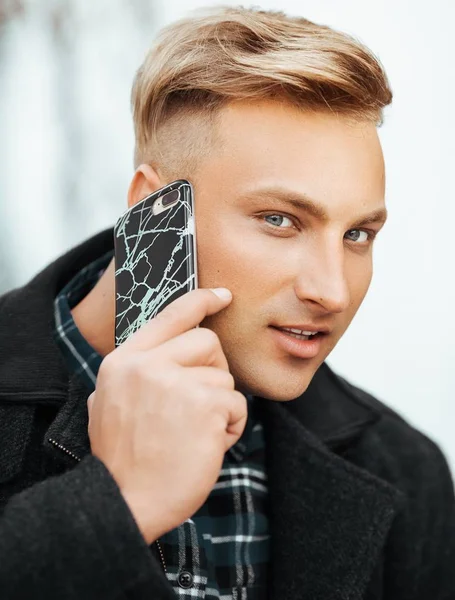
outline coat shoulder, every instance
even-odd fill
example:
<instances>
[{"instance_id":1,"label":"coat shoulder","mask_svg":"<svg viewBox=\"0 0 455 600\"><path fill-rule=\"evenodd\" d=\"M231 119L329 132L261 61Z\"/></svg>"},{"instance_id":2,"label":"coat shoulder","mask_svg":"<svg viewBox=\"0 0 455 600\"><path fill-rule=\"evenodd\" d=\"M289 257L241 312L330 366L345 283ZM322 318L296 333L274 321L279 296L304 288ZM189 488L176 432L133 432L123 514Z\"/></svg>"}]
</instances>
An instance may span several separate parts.
<instances>
[{"instance_id":1,"label":"coat shoulder","mask_svg":"<svg viewBox=\"0 0 455 600\"><path fill-rule=\"evenodd\" d=\"M436 486L442 485L454 489L450 471L446 457L438 444L426 434L413 425L403 416L375 396L336 374L339 385L350 395L352 401L375 413L377 417L372 424L366 428L355 447L348 451L349 458L388 480L399 487L407 489L421 486L422 478Z\"/></svg>"}]
</instances>

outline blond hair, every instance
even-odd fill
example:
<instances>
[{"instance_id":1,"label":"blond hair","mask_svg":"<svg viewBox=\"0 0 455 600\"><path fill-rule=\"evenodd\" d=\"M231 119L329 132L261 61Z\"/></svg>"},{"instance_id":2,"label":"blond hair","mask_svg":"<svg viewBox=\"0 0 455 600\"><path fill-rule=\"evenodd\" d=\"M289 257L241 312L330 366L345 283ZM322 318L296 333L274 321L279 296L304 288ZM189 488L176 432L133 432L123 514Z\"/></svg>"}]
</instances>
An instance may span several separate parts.
<instances>
[{"instance_id":1,"label":"blond hair","mask_svg":"<svg viewBox=\"0 0 455 600\"><path fill-rule=\"evenodd\" d=\"M181 161L187 170L194 162L195 155L203 153L210 139L210 128L203 126L213 123L213 117L221 106L233 100L252 99L283 99L302 109L331 112L358 120L369 120L380 126L383 121L383 108L392 102L392 94L385 72L378 58L360 42L349 35L299 17L290 17L283 13L252 9L219 7L207 10L176 22L162 30L136 75L132 91L132 103L136 143L135 164L152 161L158 154L170 163Z\"/></svg>"}]
</instances>

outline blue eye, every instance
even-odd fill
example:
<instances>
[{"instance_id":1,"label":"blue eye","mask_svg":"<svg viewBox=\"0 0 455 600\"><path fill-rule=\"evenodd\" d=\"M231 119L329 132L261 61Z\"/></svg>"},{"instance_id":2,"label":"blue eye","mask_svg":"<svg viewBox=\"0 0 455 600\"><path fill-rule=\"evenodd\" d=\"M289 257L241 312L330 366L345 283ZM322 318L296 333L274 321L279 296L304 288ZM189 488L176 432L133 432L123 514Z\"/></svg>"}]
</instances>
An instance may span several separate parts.
<instances>
[{"instance_id":1,"label":"blue eye","mask_svg":"<svg viewBox=\"0 0 455 600\"><path fill-rule=\"evenodd\" d=\"M369 241L370 237L368 232L363 230L357 229L352 229L354 230L349 230L346 234L347 237L352 241L362 243ZM362 239L361 236L365 236Z\"/></svg>"},{"instance_id":2,"label":"blue eye","mask_svg":"<svg viewBox=\"0 0 455 600\"><path fill-rule=\"evenodd\" d=\"M282 215L277 214L273 214L264 217L269 224L279 228L286 228L294 226L290 218ZM289 225L285 224L283 227L283 223L287 221Z\"/></svg>"}]
</instances>

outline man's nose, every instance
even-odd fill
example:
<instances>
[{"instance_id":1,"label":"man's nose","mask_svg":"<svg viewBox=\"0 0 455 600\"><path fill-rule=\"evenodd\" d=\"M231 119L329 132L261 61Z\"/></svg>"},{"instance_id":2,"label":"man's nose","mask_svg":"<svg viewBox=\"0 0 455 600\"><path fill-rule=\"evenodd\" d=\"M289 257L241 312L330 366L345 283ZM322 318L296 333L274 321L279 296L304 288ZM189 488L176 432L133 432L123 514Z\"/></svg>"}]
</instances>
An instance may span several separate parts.
<instances>
[{"instance_id":1,"label":"man's nose","mask_svg":"<svg viewBox=\"0 0 455 600\"><path fill-rule=\"evenodd\" d=\"M314 303L324 308L328 313L340 313L347 309L350 303L350 294L345 269L344 252L342 248L329 248L319 249L311 255L307 255L303 259L302 267L295 281L295 293L301 301Z\"/></svg>"}]
</instances>

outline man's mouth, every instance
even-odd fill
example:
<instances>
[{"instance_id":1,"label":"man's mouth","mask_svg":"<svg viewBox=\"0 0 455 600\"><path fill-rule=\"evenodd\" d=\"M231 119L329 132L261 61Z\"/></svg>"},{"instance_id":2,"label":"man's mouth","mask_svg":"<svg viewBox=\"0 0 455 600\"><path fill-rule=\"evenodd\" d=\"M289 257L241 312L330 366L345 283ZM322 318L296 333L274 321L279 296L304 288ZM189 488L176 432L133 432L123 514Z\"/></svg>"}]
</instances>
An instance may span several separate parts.
<instances>
[{"instance_id":1,"label":"man's mouth","mask_svg":"<svg viewBox=\"0 0 455 600\"><path fill-rule=\"evenodd\" d=\"M330 331L327 327L321 328L311 325L303 325L299 327L293 326L283 326L271 325L270 327L274 335L275 341L282 350L291 355L300 358L307 359L314 358L319 354L322 349L322 338L326 336Z\"/></svg>"},{"instance_id":2,"label":"man's mouth","mask_svg":"<svg viewBox=\"0 0 455 600\"><path fill-rule=\"evenodd\" d=\"M295 328L279 327L275 328L278 329L297 339L304 340L314 339L317 336L321 335L321 332L317 331L314 332L302 330Z\"/></svg>"}]
</instances>

